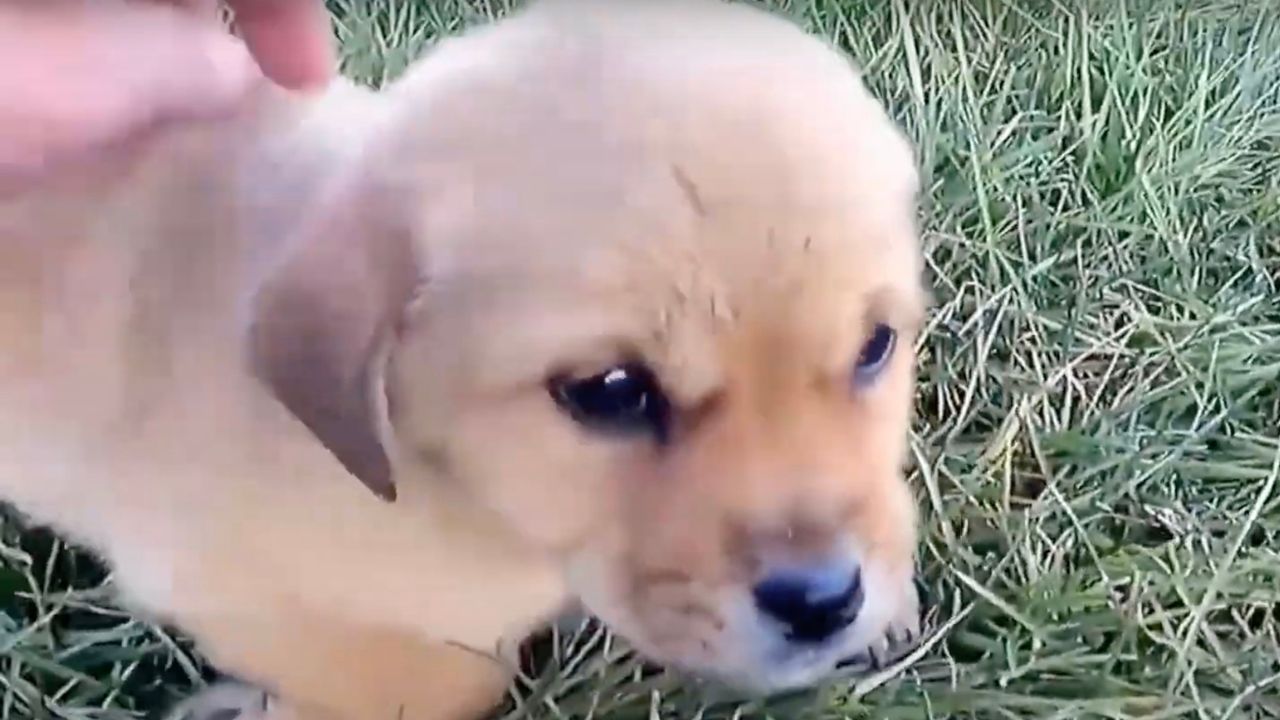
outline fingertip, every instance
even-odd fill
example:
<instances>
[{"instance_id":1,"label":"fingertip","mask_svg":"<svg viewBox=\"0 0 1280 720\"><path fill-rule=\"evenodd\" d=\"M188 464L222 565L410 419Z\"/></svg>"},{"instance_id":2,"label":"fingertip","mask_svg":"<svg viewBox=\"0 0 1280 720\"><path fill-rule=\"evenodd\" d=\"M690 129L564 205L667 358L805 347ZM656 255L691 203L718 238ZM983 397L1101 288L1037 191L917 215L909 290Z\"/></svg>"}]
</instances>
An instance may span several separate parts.
<instances>
[{"instance_id":1,"label":"fingertip","mask_svg":"<svg viewBox=\"0 0 1280 720\"><path fill-rule=\"evenodd\" d=\"M322 3L311 0L244 0L233 4L236 14L236 24L249 50L266 76L286 89L302 91L325 87L336 73L337 56L330 18Z\"/></svg>"}]
</instances>

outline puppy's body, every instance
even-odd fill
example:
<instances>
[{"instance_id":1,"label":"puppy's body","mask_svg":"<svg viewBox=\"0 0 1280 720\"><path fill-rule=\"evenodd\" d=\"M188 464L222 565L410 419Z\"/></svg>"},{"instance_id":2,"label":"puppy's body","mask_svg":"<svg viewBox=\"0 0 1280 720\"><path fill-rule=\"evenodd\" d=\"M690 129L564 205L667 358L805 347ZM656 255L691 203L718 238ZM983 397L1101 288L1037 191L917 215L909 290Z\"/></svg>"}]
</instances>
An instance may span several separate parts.
<instances>
[{"instance_id":1,"label":"puppy's body","mask_svg":"<svg viewBox=\"0 0 1280 720\"><path fill-rule=\"evenodd\" d=\"M246 313L253 290L280 256L303 215L314 210L352 155L353 138L332 135L370 118L370 99L339 89L341 96L292 105L268 90L253 115L232 126L196 131L158 149L121 186L74 189L7 204L0 213L4 234L0 263L4 268L0 376L0 493L24 511L99 550L113 562L118 586L135 605L194 632L217 663L274 682L275 667L254 667L264 648L278 647L291 664L307 661L306 641L283 633L349 625L354 636L393 630L495 653L500 636L518 637L560 602L560 581L545 559L503 539L488 520L469 517L466 507L432 500L419 486L401 486L399 502L387 505L367 493L245 370ZM379 657L369 652L358 664L379 667ZM512 590L488 595L495 583ZM333 682L322 674L306 681ZM333 124L310 115L329 114Z\"/></svg>"},{"instance_id":2,"label":"puppy's body","mask_svg":"<svg viewBox=\"0 0 1280 720\"><path fill-rule=\"evenodd\" d=\"M0 496L109 557L130 602L193 633L217 665L279 691L304 716L471 718L498 699L513 645L575 594L656 658L764 688L807 683L915 616L910 580L914 517L899 475L910 383L910 358L896 359L878 394L850 401L826 386L856 356L869 316L908 335L919 312L909 153L838 57L776 19L710 2L556 3L444 47L383 96L340 85L320 99L286 98L266 88L241 118L171 134L119 182L91 183L0 202ZM743 545L790 522L856 551L867 595L860 619L827 645L793 651L735 590L775 555L798 556L798 547ZM589 435L563 418L543 389L546 377L606 367L622 354L646 356L688 415L663 459L632 443ZM397 498L385 504L351 476L380 492Z\"/></svg>"}]
</instances>

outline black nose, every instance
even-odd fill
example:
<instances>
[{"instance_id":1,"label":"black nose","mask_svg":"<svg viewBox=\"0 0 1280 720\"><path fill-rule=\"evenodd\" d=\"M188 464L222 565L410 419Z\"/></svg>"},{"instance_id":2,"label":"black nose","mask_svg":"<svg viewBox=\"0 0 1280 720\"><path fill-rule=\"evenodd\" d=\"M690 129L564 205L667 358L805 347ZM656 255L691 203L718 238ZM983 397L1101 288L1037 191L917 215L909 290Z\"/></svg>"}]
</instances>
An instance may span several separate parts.
<instances>
[{"instance_id":1,"label":"black nose","mask_svg":"<svg viewBox=\"0 0 1280 720\"><path fill-rule=\"evenodd\" d=\"M825 641L851 624L856 618L865 601L860 574L856 569L851 572L846 568L822 567L800 571L774 572L753 587L754 600L761 611L786 626L788 639L794 642L815 643Z\"/></svg>"}]
</instances>

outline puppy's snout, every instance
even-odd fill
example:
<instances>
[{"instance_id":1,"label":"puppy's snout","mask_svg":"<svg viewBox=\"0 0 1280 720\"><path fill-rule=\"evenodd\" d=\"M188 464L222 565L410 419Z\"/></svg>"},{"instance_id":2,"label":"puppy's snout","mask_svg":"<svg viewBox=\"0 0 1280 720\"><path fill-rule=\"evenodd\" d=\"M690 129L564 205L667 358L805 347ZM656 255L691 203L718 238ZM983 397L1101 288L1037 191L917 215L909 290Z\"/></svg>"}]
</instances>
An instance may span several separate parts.
<instances>
[{"instance_id":1,"label":"puppy's snout","mask_svg":"<svg viewBox=\"0 0 1280 720\"><path fill-rule=\"evenodd\" d=\"M801 643L820 643L829 639L853 623L864 604L864 592L860 571L843 563L830 562L803 568L788 568L771 572L753 587L752 592L756 605L762 613L783 625L789 641Z\"/></svg>"}]
</instances>

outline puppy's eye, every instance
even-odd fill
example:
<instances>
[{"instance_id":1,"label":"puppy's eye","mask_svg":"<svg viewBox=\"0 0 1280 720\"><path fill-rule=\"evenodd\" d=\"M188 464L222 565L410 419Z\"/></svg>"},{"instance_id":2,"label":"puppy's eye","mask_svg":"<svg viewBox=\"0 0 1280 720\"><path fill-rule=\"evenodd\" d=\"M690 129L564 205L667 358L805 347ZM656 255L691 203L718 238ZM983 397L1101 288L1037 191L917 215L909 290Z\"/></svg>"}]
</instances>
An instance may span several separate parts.
<instances>
[{"instance_id":1,"label":"puppy's eye","mask_svg":"<svg viewBox=\"0 0 1280 720\"><path fill-rule=\"evenodd\" d=\"M892 356L896 343L897 335L895 329L883 324L877 324L861 349L854 371L854 384L860 386L865 386L875 381L883 370Z\"/></svg>"},{"instance_id":2,"label":"puppy's eye","mask_svg":"<svg viewBox=\"0 0 1280 720\"><path fill-rule=\"evenodd\" d=\"M669 422L670 404L652 372L645 365L632 363L616 366L600 374L583 379L556 377L548 383L549 390L556 403L576 422L593 431L620 434L650 434L660 442L665 441Z\"/></svg>"}]
</instances>

